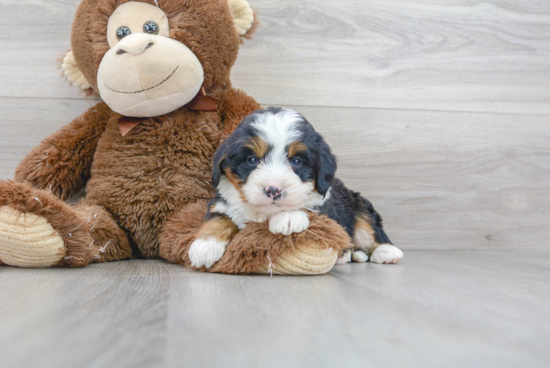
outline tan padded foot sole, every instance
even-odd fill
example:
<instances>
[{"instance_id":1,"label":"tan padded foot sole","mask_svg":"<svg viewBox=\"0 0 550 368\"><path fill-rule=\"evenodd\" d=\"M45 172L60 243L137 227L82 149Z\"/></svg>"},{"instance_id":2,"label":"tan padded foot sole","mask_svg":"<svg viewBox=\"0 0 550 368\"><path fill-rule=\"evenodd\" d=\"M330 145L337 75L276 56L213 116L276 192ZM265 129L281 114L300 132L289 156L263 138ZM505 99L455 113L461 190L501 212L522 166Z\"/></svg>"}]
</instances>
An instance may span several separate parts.
<instances>
[{"instance_id":1,"label":"tan padded foot sole","mask_svg":"<svg viewBox=\"0 0 550 368\"><path fill-rule=\"evenodd\" d=\"M47 267L55 265L62 259L65 254L65 248L63 240L48 221L44 218L30 213L22 213L7 206L0 207L0 261L8 265L23 267Z\"/></svg>"},{"instance_id":2,"label":"tan padded foot sole","mask_svg":"<svg viewBox=\"0 0 550 368\"><path fill-rule=\"evenodd\" d=\"M274 263L270 266L263 267L257 270L257 273L263 274L270 273L284 275L318 275L328 273L334 266L338 257L338 253L332 249L328 250L324 247L319 246L318 248L314 247L303 249L298 248L294 250L287 251L279 256Z\"/></svg>"}]
</instances>

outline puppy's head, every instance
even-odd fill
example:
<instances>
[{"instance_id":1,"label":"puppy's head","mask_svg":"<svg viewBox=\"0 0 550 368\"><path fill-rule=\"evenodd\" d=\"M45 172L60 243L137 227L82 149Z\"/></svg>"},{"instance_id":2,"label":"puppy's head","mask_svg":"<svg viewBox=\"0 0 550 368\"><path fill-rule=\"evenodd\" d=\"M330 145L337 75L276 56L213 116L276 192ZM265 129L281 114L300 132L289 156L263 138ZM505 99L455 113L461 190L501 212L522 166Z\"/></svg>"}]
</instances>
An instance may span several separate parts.
<instances>
[{"instance_id":1,"label":"puppy's head","mask_svg":"<svg viewBox=\"0 0 550 368\"><path fill-rule=\"evenodd\" d=\"M321 204L332 184L337 166L335 157L322 137L303 116L292 110L277 108L257 111L245 118L232 135L225 140L214 156L213 184L225 198L233 197L246 203L265 213L274 213L299 209Z\"/></svg>"}]
</instances>

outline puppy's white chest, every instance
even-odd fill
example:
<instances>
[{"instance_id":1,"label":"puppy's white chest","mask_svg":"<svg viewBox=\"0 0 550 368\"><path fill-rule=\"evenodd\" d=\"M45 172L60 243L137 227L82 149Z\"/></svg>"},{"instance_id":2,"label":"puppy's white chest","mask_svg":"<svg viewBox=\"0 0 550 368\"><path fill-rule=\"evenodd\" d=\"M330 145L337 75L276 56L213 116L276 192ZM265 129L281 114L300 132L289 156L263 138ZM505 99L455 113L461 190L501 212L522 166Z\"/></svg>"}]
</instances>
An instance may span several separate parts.
<instances>
[{"instance_id":1,"label":"puppy's white chest","mask_svg":"<svg viewBox=\"0 0 550 368\"><path fill-rule=\"evenodd\" d=\"M243 203L233 203L229 204L223 203L217 203L213 210L215 212L222 213L228 216L232 221L238 228L239 230L243 230L248 222L263 222L267 221L269 216L265 214L254 212L250 207Z\"/></svg>"}]
</instances>

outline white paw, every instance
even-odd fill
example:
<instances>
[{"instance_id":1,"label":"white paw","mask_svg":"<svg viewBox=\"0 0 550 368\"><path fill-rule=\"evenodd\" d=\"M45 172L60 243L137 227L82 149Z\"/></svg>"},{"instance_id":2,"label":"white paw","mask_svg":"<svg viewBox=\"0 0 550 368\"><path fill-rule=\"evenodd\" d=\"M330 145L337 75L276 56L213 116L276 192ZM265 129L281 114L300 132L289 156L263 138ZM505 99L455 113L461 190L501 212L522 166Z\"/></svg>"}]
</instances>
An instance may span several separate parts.
<instances>
[{"instance_id":1,"label":"white paw","mask_svg":"<svg viewBox=\"0 0 550 368\"><path fill-rule=\"evenodd\" d=\"M368 255L364 252L360 250L356 250L358 251L354 251L351 258L354 261L352 262L360 263L364 263L368 261L369 259Z\"/></svg>"},{"instance_id":2,"label":"white paw","mask_svg":"<svg viewBox=\"0 0 550 368\"><path fill-rule=\"evenodd\" d=\"M207 238L201 238L194 241L190 248L188 253L192 266L199 268L204 266L209 268L222 257L225 251L228 241L222 241L214 237Z\"/></svg>"},{"instance_id":3,"label":"white paw","mask_svg":"<svg viewBox=\"0 0 550 368\"><path fill-rule=\"evenodd\" d=\"M396 247L390 244L383 244L378 246L370 257L370 261L374 263L385 264L395 264L399 262L403 257L403 252Z\"/></svg>"},{"instance_id":4,"label":"white paw","mask_svg":"<svg viewBox=\"0 0 550 368\"><path fill-rule=\"evenodd\" d=\"M342 252L342 253L338 258L336 264L337 265L342 265L351 262L352 253L351 249L347 249Z\"/></svg>"},{"instance_id":5,"label":"white paw","mask_svg":"<svg viewBox=\"0 0 550 368\"><path fill-rule=\"evenodd\" d=\"M271 233L276 234L290 235L294 233L300 233L305 230L309 227L309 220L308 216L305 212L301 211L294 211L290 212L282 212L271 217L269 221L269 229Z\"/></svg>"}]
</instances>

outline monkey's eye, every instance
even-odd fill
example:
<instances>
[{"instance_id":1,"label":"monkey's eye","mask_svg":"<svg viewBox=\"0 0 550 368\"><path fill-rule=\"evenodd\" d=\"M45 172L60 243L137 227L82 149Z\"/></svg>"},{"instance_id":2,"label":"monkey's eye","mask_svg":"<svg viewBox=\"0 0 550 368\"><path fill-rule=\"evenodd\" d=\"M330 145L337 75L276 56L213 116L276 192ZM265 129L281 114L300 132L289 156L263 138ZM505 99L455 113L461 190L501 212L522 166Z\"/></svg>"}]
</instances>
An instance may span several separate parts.
<instances>
[{"instance_id":1,"label":"monkey's eye","mask_svg":"<svg viewBox=\"0 0 550 368\"><path fill-rule=\"evenodd\" d=\"M255 166L259 164L259 159L256 157L252 156L248 158L248 163L253 166Z\"/></svg>"},{"instance_id":2,"label":"monkey's eye","mask_svg":"<svg viewBox=\"0 0 550 368\"><path fill-rule=\"evenodd\" d=\"M298 158L292 158L290 162L291 166L295 167L296 168L300 168L298 167L302 166L302 160L301 160Z\"/></svg>"},{"instance_id":3,"label":"monkey's eye","mask_svg":"<svg viewBox=\"0 0 550 368\"><path fill-rule=\"evenodd\" d=\"M158 24L152 21L148 21L150 22L145 23L143 27L143 29L145 33L154 34L158 34L159 30Z\"/></svg>"},{"instance_id":4,"label":"monkey's eye","mask_svg":"<svg viewBox=\"0 0 550 368\"><path fill-rule=\"evenodd\" d=\"M121 26L117 31L117 36L119 40L131 34L131 30L127 27L125 26Z\"/></svg>"}]
</instances>

